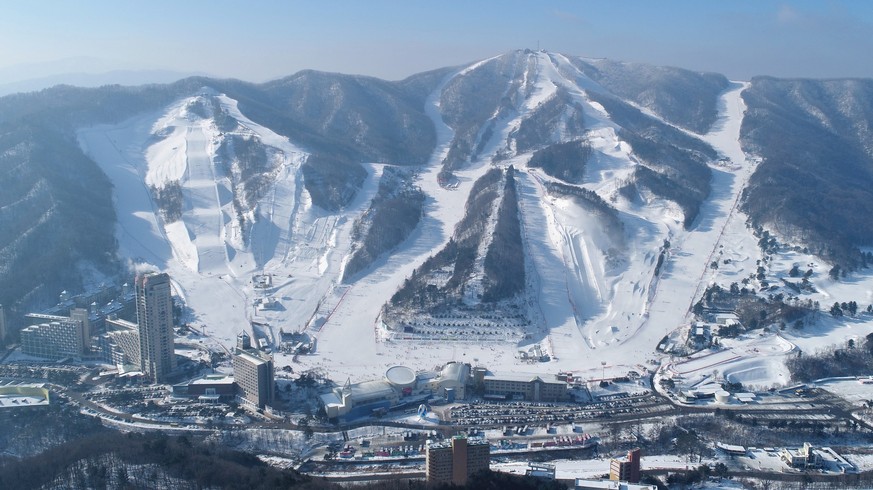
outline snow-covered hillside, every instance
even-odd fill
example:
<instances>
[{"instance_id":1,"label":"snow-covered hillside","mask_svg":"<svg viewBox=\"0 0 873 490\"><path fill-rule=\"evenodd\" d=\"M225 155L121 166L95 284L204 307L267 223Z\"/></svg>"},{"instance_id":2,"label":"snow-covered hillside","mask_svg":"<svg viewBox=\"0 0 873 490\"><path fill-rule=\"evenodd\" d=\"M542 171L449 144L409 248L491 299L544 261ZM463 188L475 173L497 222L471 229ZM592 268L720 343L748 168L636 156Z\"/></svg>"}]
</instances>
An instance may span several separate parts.
<instances>
[{"instance_id":1,"label":"snow-covered hillside","mask_svg":"<svg viewBox=\"0 0 873 490\"><path fill-rule=\"evenodd\" d=\"M142 269L151 267L170 272L177 290L197 316L194 323L223 344L230 345L236 333L250 329L251 320L270 320L271 311L255 309L255 302L265 296L263 289L255 289L254 275L273 274L274 298L283 304L274 313L283 313L280 325L292 330L304 326L340 270L344 250L348 247L349 221L345 216L333 215L312 206L300 182L300 165L308 155L286 139L242 116L233 100L204 88L198 95L180 100L161 112L140 116L119 125L96 126L79 131L80 146L101 165L115 186L120 252ZM244 183L240 184L233 148L222 144L235 137L254 139L267 150L269 183L251 208L239 195L246 192ZM181 220L170 222L162 218L148 186L160 188L174 182L180 183L183 198ZM220 123L230 131L220 129L212 115L192 108L206 106L234 120ZM354 206L361 207L373 190L370 184L360 195ZM274 332L266 331L271 340L278 333L278 323ZM378 174L380 169L374 166L371 173ZM378 181L375 174L367 182Z\"/></svg>"},{"instance_id":2,"label":"snow-covered hillside","mask_svg":"<svg viewBox=\"0 0 873 490\"><path fill-rule=\"evenodd\" d=\"M351 227L375 194L384 163L370 164L363 188L341 211L329 212L314 206L304 186L301 168L309 154L293 141L249 120L230 97L205 88L158 111L117 124L88 127L77 132L81 146L114 182L120 253L138 265L167 271L195 316L193 322L215 341L229 347L238 331L246 330L273 347L279 345L279 330L305 332L317 341L314 355L293 356L276 353L278 365L299 362L299 369L321 368L336 380L362 380L380 376L388 366L402 363L419 370L452 360L482 364L492 369L544 373L571 371L586 376L600 375L603 363L610 374L622 375L631 369L654 369L659 363L656 345L692 320L691 309L711 281L725 282L727 269L739 279L754 271L761 254L739 207L740 197L759 160L742 152L739 139L745 108L741 93L749 84L733 83L718 97L715 123L700 135L676 126L653 110L619 98L581 71L576 59L543 52L521 52L468 65L449 73L426 98L424 111L436 130L436 144L416 183L427 197L419 226L404 242L346 284L339 282L351 245ZM379 313L417 268L444 247L465 214L465 204L474 182L494 166L514 167L525 257L526 289L518 300L530 321L525 331L485 339L458 334L451 340L408 340L383 326ZM668 164L653 165L652 154L694 155L711 177L706 188L695 190L700 206L689 220L687 201L650 184L633 186L641 166L667 184L681 187L683 171ZM591 150L587 160L578 162L581 182L563 182L544 168L527 167L536 150L576 140ZM504 94L490 106L477 107L477 124L458 123L463 87L490 82ZM153 189L178 186L182 195L180 219L174 221L159 207ZM548 362L522 361L519 351L548 353ZM794 343L779 341L773 359L792 351ZM732 257L730 268L713 269L710 263ZM259 156L253 171L243 149ZM481 284L480 266L467 283ZM733 371L751 372L761 367L748 365ZM451 180L444 164L451 153ZM547 125L531 131L529 120ZM460 138L450 123L466 132Z\"/></svg>"}]
</instances>

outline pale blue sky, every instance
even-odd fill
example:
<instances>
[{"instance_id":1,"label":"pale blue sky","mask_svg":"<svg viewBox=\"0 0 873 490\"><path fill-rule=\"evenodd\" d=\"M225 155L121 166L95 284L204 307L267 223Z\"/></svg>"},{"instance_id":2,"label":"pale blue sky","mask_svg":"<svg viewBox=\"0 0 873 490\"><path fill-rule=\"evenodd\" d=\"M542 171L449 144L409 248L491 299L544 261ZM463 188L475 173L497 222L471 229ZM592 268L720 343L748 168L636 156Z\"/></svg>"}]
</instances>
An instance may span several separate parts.
<instances>
[{"instance_id":1,"label":"pale blue sky","mask_svg":"<svg viewBox=\"0 0 873 490\"><path fill-rule=\"evenodd\" d=\"M286 75L308 68L398 79L420 71L477 60L517 48L542 48L567 54L669 65L724 73L733 79L745 79L758 74L792 77L873 77L873 1L705 1L449 1L321 1L251 0L246 2L215 0L152 0L139 2L119 0L59 1L0 1L0 67L84 56L112 60L113 67L170 69L261 81Z\"/></svg>"}]
</instances>

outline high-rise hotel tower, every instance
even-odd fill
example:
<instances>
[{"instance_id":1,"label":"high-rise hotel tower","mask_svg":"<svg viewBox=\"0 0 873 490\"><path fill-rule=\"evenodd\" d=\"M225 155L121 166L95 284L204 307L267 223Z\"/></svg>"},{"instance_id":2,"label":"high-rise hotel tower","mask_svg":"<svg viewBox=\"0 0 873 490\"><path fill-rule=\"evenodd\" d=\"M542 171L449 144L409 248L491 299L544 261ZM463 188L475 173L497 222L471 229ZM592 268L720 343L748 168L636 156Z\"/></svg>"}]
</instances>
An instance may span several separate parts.
<instances>
[{"instance_id":1,"label":"high-rise hotel tower","mask_svg":"<svg viewBox=\"0 0 873 490\"><path fill-rule=\"evenodd\" d=\"M151 273L137 276L136 281L137 311L137 322L139 327L141 367L145 376L155 383L164 383L167 375L176 368L174 349L173 307L170 278L166 273Z\"/></svg>"}]
</instances>

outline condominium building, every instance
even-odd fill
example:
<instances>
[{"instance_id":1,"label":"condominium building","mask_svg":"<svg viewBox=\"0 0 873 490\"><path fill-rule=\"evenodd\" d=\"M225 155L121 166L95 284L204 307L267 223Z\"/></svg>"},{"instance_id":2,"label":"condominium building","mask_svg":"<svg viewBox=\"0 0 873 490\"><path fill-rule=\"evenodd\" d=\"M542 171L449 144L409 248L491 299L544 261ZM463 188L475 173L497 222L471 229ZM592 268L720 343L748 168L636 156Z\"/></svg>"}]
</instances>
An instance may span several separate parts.
<instances>
[{"instance_id":1,"label":"condominium building","mask_svg":"<svg viewBox=\"0 0 873 490\"><path fill-rule=\"evenodd\" d=\"M164 382L168 374L176 368L176 360L174 351L173 308L170 279L166 273L152 273L138 276L135 281L136 287L137 322L139 327L140 347L140 362L144 376L156 383Z\"/></svg>"},{"instance_id":2,"label":"condominium building","mask_svg":"<svg viewBox=\"0 0 873 490\"><path fill-rule=\"evenodd\" d=\"M22 331L22 350L25 354L52 359L59 359L67 357L80 357L89 354L91 346L91 324L87 308L72 308L69 316L34 313L25 314L25 319L31 324Z\"/></svg>"},{"instance_id":3,"label":"condominium building","mask_svg":"<svg viewBox=\"0 0 873 490\"><path fill-rule=\"evenodd\" d=\"M82 326L81 322L68 319L35 325L31 325L21 330L21 349L24 354L47 359L61 359L69 357L81 357L83 353Z\"/></svg>"},{"instance_id":4,"label":"condominium building","mask_svg":"<svg viewBox=\"0 0 873 490\"><path fill-rule=\"evenodd\" d=\"M627 453L627 456L625 460L613 459L610 462L610 480L617 481L623 481L631 483L639 483L641 476L640 472L641 464L641 451L638 447Z\"/></svg>"},{"instance_id":5,"label":"condominium building","mask_svg":"<svg viewBox=\"0 0 873 490\"><path fill-rule=\"evenodd\" d=\"M116 318L106 318L105 323L106 333L101 336L101 351L105 360L117 365L131 365L141 369L141 362L140 355L141 351L140 344L139 326L135 323Z\"/></svg>"},{"instance_id":6,"label":"condominium building","mask_svg":"<svg viewBox=\"0 0 873 490\"><path fill-rule=\"evenodd\" d=\"M247 405L260 409L273 404L275 393L274 368L272 357L253 349L236 349L233 358L233 366L234 380L237 386L237 399Z\"/></svg>"},{"instance_id":7,"label":"condominium building","mask_svg":"<svg viewBox=\"0 0 873 490\"><path fill-rule=\"evenodd\" d=\"M83 350L86 353L90 351L91 347L91 339L92 331L90 317L88 310L84 308L73 308L70 312L70 319L81 324L80 335L82 340Z\"/></svg>"},{"instance_id":8,"label":"condominium building","mask_svg":"<svg viewBox=\"0 0 873 490\"><path fill-rule=\"evenodd\" d=\"M490 467L490 448L486 440L469 439L463 436L455 436L449 440L428 444L426 451L426 478L428 482L445 483L451 483L455 485L465 485L470 475Z\"/></svg>"}]
</instances>

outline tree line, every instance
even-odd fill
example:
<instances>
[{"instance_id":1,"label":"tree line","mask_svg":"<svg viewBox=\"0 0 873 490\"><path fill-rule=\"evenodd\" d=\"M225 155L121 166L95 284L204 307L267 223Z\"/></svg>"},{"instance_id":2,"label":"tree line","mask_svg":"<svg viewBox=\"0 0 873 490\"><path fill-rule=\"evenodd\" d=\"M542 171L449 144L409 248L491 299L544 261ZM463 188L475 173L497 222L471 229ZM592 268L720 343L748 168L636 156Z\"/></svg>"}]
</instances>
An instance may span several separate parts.
<instances>
[{"instance_id":1,"label":"tree line","mask_svg":"<svg viewBox=\"0 0 873 490\"><path fill-rule=\"evenodd\" d=\"M855 376L864 376L873 374L873 334L869 334L857 342L853 339L849 339L844 346L835 346L822 352L810 353L801 352L785 361L793 381L806 382L828 377Z\"/></svg>"},{"instance_id":2,"label":"tree line","mask_svg":"<svg viewBox=\"0 0 873 490\"><path fill-rule=\"evenodd\" d=\"M358 273L367 268L378 258L403 242L418 225L424 214L425 195L421 189L413 184L414 172L386 166L381 177L378 191L364 215L355 222L352 233L355 248L343 271L343 281L347 282Z\"/></svg>"}]
</instances>

